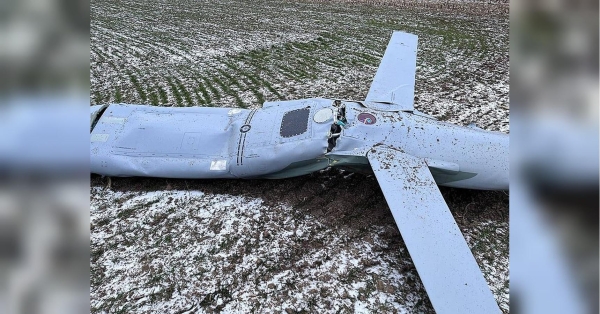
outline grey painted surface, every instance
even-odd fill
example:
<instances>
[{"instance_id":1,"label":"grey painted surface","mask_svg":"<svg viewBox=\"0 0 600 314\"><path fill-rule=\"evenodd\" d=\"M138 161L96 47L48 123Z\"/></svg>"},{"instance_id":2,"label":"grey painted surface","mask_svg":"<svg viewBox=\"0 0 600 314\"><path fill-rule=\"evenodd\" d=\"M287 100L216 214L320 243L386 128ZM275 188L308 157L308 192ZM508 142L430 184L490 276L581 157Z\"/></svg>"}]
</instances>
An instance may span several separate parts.
<instances>
[{"instance_id":1,"label":"grey painted surface","mask_svg":"<svg viewBox=\"0 0 600 314\"><path fill-rule=\"evenodd\" d=\"M173 108L120 104L110 105L98 121L91 135L91 172L111 176L145 176L179 178L249 178L265 176L282 170L294 162L317 159L324 156L327 145L327 134L331 124L313 122L312 117L318 110L331 105L333 101L324 99L307 99L280 103L280 105L258 110L250 110L219 108ZM289 137L282 137L280 133L281 122L285 113L304 108L310 110L306 131L301 134Z\"/></svg>"},{"instance_id":2,"label":"grey painted surface","mask_svg":"<svg viewBox=\"0 0 600 314\"><path fill-rule=\"evenodd\" d=\"M385 52L366 98L366 101L381 102L390 102L401 106L410 111L413 107L415 78L418 36L402 32L394 32Z\"/></svg>"},{"instance_id":3,"label":"grey painted surface","mask_svg":"<svg viewBox=\"0 0 600 314\"><path fill-rule=\"evenodd\" d=\"M322 98L267 102L260 109L210 108L188 107L180 108L117 104L106 107L93 106L90 157L91 172L109 176L142 176L201 179L208 178L281 178L303 175L329 167L339 167L354 171L374 171L436 311L440 313L495 313L499 310L464 240L435 184L462 188L492 190L508 190L508 135L472 127L463 127L439 121L413 109L414 82L417 36L395 31L365 101L345 101Z\"/></svg>"},{"instance_id":4,"label":"grey painted surface","mask_svg":"<svg viewBox=\"0 0 600 314\"><path fill-rule=\"evenodd\" d=\"M413 156L424 158L430 167L436 170L435 180L441 185L463 188L489 190L508 190L508 152L509 138L507 134L460 126L439 121L406 111L393 112L377 111L364 107L361 102L345 102L347 123L332 153L340 151L351 151L362 148L383 145L398 149ZM377 122L371 125L363 124L356 118L362 112L369 112L376 117Z\"/></svg>"},{"instance_id":5,"label":"grey painted surface","mask_svg":"<svg viewBox=\"0 0 600 314\"><path fill-rule=\"evenodd\" d=\"M368 158L417 270L435 310L439 313L499 313L500 311L488 286L466 242L435 183L426 163L421 159L395 150L378 147L368 152Z\"/></svg>"},{"instance_id":6,"label":"grey painted surface","mask_svg":"<svg viewBox=\"0 0 600 314\"><path fill-rule=\"evenodd\" d=\"M112 176L147 176L181 178L239 178L272 177L272 173L279 173L276 177L286 177L282 170L297 162L312 160L322 166L310 168L317 170L332 166L347 166L333 157L379 145L385 145L424 159L434 172L437 184L455 187L477 189L508 189L508 135L441 122L405 111L393 112L371 110L359 102L340 102L346 109L346 122L332 152L326 153L328 135L332 122L318 123L312 118L321 108L330 108L337 112L334 100L322 99L306 99L286 102L256 110L217 108L171 108L135 105L110 105L98 121L91 135L91 172ZM306 124L306 132L290 137L281 137L282 118L288 112L309 107L310 112ZM376 118L375 124L365 124L356 118L362 113L369 113ZM292 171L289 176L307 174ZM250 128L242 133L245 124Z\"/></svg>"}]
</instances>

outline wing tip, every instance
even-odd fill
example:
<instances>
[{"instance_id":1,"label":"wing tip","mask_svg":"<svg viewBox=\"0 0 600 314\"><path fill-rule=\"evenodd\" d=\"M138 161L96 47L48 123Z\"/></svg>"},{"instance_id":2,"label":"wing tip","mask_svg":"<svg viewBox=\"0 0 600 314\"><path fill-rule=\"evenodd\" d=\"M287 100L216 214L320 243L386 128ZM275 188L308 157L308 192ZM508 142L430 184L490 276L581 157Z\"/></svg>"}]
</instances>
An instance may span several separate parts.
<instances>
[{"instance_id":1,"label":"wing tip","mask_svg":"<svg viewBox=\"0 0 600 314\"><path fill-rule=\"evenodd\" d=\"M399 30L394 30L392 33L392 37L399 36L406 36L407 38L411 38L418 39L418 35L411 33Z\"/></svg>"}]
</instances>

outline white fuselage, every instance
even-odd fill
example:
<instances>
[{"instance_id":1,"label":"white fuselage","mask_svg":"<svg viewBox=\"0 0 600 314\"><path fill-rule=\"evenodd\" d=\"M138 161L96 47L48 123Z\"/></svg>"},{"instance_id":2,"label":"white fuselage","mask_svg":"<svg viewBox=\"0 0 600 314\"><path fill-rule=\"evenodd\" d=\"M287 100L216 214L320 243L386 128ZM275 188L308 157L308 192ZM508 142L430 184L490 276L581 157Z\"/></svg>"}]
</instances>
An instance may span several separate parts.
<instances>
[{"instance_id":1,"label":"white fuselage","mask_svg":"<svg viewBox=\"0 0 600 314\"><path fill-rule=\"evenodd\" d=\"M503 133L486 131L475 127L465 127L440 121L422 114L410 112L392 112L378 111L365 107L358 103L346 102L346 115L348 122L341 135L333 152L354 150L358 147L371 147L375 145L384 145L411 155L425 159L432 170L436 182L440 185L463 188L487 190L508 190L509 136ZM374 124L365 124L357 118L362 113L369 113L375 116L376 120Z\"/></svg>"},{"instance_id":2,"label":"white fuselage","mask_svg":"<svg viewBox=\"0 0 600 314\"><path fill-rule=\"evenodd\" d=\"M184 108L171 108L120 104L110 105L95 121L91 136L90 157L92 172L112 176L146 176L180 178L283 178L307 174L330 166L361 170L370 170L366 155L369 149L381 145L421 158L425 159L437 184L454 187L489 190L508 189L508 135L446 123L413 111L385 110L394 107L383 104L333 100L316 98L267 103L263 108L253 110L239 109L190 107ZM335 127L340 108L345 108L342 126L337 127L335 146L329 145L332 140L331 130Z\"/></svg>"}]
</instances>

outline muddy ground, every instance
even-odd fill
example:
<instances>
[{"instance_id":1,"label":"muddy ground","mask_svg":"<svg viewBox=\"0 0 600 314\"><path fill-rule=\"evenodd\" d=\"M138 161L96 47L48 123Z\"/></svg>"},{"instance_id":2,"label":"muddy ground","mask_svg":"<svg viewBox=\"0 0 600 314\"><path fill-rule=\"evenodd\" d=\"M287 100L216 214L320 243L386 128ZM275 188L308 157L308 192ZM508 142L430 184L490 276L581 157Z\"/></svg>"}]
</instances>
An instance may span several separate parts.
<instances>
[{"instance_id":1,"label":"muddy ground","mask_svg":"<svg viewBox=\"0 0 600 314\"><path fill-rule=\"evenodd\" d=\"M91 312L233 313L264 312L311 313L398 313L433 312L422 285L374 176L329 169L307 176L281 180L187 180L91 177ZM163 106L219 106L257 108L263 101L321 96L354 99L364 98L392 30L406 30L420 35L415 107L440 119L463 125L475 121L484 129L508 132L508 15L505 3L459 2L447 6L438 2L356 1L296 1L264 0L252 4L242 1L183 1L176 6L158 1L92 1L91 103L146 103ZM508 193L439 188L469 244L502 311L508 313Z\"/></svg>"}]
</instances>

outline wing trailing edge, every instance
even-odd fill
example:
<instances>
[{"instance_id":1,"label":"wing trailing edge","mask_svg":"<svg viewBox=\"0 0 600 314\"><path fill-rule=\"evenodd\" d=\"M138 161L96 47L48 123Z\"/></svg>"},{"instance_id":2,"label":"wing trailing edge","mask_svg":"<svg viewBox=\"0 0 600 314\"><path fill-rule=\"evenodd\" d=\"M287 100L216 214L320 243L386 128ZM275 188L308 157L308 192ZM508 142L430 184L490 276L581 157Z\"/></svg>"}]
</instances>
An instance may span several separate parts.
<instances>
[{"instance_id":1,"label":"wing trailing edge","mask_svg":"<svg viewBox=\"0 0 600 314\"><path fill-rule=\"evenodd\" d=\"M367 156L412 259L436 312L441 313L500 313L499 308L483 276L477 263L436 184L424 159L419 158L397 151L385 148L378 147L372 149Z\"/></svg>"}]
</instances>

